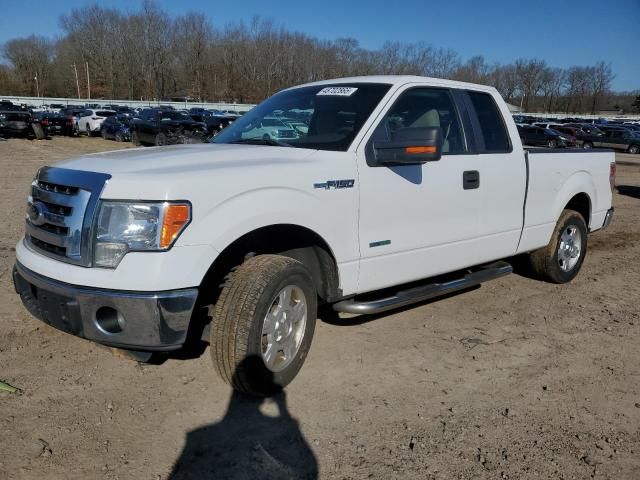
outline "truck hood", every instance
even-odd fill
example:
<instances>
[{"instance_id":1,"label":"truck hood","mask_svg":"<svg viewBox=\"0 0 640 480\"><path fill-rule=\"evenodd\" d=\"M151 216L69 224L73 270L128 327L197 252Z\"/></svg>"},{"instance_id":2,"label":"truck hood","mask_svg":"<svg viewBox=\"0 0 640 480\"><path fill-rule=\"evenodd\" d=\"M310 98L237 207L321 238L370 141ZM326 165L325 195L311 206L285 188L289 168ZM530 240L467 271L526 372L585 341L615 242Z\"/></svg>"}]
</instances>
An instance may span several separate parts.
<instances>
[{"instance_id":1,"label":"truck hood","mask_svg":"<svg viewBox=\"0 0 640 480\"><path fill-rule=\"evenodd\" d=\"M271 146L226 144L193 144L121 150L85 155L55 164L56 167L104 173L114 176L127 175L136 175L152 177L165 175L204 174L230 169L270 166L300 162L316 152L314 150Z\"/></svg>"},{"instance_id":2,"label":"truck hood","mask_svg":"<svg viewBox=\"0 0 640 480\"><path fill-rule=\"evenodd\" d=\"M295 187L294 177L302 173L306 175L310 173L309 164L315 164L309 159L318 151L307 149L254 145L202 144L193 144L133 149L86 155L57 164L54 167L111 174L102 194L102 198L151 200L176 199L190 200L202 192L207 192L211 200L223 200L217 196L231 196L247 190L275 187Z\"/></svg>"}]
</instances>

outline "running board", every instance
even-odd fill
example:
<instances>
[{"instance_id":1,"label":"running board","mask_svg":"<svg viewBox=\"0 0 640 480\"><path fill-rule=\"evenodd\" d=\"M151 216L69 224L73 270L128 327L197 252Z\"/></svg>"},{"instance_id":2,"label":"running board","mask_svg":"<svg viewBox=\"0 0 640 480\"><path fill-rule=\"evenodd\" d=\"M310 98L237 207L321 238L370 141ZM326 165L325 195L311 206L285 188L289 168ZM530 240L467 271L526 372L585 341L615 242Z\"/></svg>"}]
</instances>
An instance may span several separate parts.
<instances>
[{"instance_id":1,"label":"running board","mask_svg":"<svg viewBox=\"0 0 640 480\"><path fill-rule=\"evenodd\" d=\"M485 265L467 273L461 278L439 283L432 283L400 291L391 296L369 301L358 301L354 298L341 301L333 305L333 309L338 312L353 314L375 314L398 308L441 296L481 284L486 281L498 278L512 273L513 269L511 265L503 261L500 261Z\"/></svg>"}]
</instances>

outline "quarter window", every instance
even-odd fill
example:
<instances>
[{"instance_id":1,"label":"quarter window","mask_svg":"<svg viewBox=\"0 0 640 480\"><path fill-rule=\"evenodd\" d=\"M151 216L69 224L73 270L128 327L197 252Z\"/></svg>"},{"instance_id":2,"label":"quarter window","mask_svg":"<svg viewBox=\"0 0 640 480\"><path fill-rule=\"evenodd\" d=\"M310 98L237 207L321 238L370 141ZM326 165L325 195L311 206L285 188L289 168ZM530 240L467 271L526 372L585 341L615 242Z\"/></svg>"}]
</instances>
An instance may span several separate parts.
<instances>
[{"instance_id":1,"label":"quarter window","mask_svg":"<svg viewBox=\"0 0 640 480\"><path fill-rule=\"evenodd\" d=\"M492 96L490 94L482 92L468 91L469 97L477 115L482 135L484 139L485 151L479 153L504 153L512 151L509 136L503 119Z\"/></svg>"}]
</instances>

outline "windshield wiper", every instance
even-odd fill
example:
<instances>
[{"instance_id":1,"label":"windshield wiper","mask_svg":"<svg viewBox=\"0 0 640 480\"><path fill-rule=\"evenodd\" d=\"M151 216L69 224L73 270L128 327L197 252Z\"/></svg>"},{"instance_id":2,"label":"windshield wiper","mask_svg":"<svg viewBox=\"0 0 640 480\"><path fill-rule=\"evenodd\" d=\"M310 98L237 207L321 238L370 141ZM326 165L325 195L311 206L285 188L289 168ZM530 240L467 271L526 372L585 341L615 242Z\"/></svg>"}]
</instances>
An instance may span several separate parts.
<instances>
[{"instance_id":1,"label":"windshield wiper","mask_svg":"<svg viewBox=\"0 0 640 480\"><path fill-rule=\"evenodd\" d=\"M278 141L271 138L261 138L255 137L257 138L248 138L235 140L227 143L234 144L249 144L264 145L286 147L293 147L292 145L287 143Z\"/></svg>"}]
</instances>

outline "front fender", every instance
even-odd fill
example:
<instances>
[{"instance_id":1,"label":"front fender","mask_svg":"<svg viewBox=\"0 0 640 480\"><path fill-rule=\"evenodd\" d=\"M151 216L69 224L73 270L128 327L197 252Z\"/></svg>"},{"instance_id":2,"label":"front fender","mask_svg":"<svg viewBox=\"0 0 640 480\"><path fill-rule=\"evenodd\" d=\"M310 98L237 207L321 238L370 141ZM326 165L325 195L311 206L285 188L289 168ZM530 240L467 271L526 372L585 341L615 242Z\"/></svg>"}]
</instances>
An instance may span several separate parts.
<instances>
[{"instance_id":1,"label":"front fender","mask_svg":"<svg viewBox=\"0 0 640 480\"><path fill-rule=\"evenodd\" d=\"M285 224L303 227L317 234L326 242L338 265L342 288L348 289L357 282L357 272L359 257L357 227L357 191L353 189L333 192L329 196L325 190L306 191L299 189L279 186L252 189L242 192L227 199L204 212L200 212L199 218L188 227L189 239L207 239L208 243L218 252L222 252L239 238L255 230L273 225Z\"/></svg>"}]
</instances>

